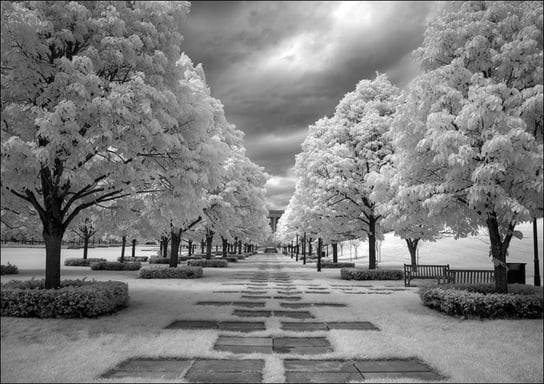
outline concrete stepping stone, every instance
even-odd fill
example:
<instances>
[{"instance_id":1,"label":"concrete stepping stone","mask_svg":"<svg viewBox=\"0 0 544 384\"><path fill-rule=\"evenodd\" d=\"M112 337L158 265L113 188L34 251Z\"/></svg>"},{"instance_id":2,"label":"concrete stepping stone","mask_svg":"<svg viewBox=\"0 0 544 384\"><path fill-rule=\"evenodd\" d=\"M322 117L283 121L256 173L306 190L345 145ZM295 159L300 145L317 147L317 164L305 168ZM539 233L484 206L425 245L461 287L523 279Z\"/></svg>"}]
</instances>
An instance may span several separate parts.
<instances>
[{"instance_id":1,"label":"concrete stepping stone","mask_svg":"<svg viewBox=\"0 0 544 384\"><path fill-rule=\"evenodd\" d=\"M301 291L297 291L291 290L292 291L281 290L277 290L277 293L281 295L299 295L303 293Z\"/></svg>"},{"instance_id":2,"label":"concrete stepping stone","mask_svg":"<svg viewBox=\"0 0 544 384\"><path fill-rule=\"evenodd\" d=\"M273 343L273 339L269 337L240 337L220 336L214 346L214 350L227 351L234 353L272 353Z\"/></svg>"},{"instance_id":3,"label":"concrete stepping stone","mask_svg":"<svg viewBox=\"0 0 544 384\"><path fill-rule=\"evenodd\" d=\"M250 299L269 299L272 297L268 295L253 295L245 294L247 295L242 295L241 298Z\"/></svg>"},{"instance_id":4,"label":"concrete stepping stone","mask_svg":"<svg viewBox=\"0 0 544 384\"><path fill-rule=\"evenodd\" d=\"M286 381L288 383L344 383L352 381L361 381L363 377L357 370L352 362L327 360L292 360L286 359L284 362Z\"/></svg>"},{"instance_id":5,"label":"concrete stepping stone","mask_svg":"<svg viewBox=\"0 0 544 384\"><path fill-rule=\"evenodd\" d=\"M272 311L268 310L247 310L235 309L232 314L235 316L246 317L269 317L272 315Z\"/></svg>"},{"instance_id":6,"label":"concrete stepping stone","mask_svg":"<svg viewBox=\"0 0 544 384\"><path fill-rule=\"evenodd\" d=\"M191 364L192 360L180 359L160 359L138 358L124 361L116 367L101 376L103 378L133 378L156 379L174 379L179 378L182 374Z\"/></svg>"},{"instance_id":7,"label":"concrete stepping stone","mask_svg":"<svg viewBox=\"0 0 544 384\"><path fill-rule=\"evenodd\" d=\"M301 300L301 297L299 296L273 296L274 299L282 300L286 300L293 301Z\"/></svg>"},{"instance_id":8,"label":"concrete stepping stone","mask_svg":"<svg viewBox=\"0 0 544 384\"><path fill-rule=\"evenodd\" d=\"M261 307L265 307L265 302L250 302L237 301L233 302L234 307L235 306L239 306L249 308Z\"/></svg>"},{"instance_id":9,"label":"concrete stepping stone","mask_svg":"<svg viewBox=\"0 0 544 384\"><path fill-rule=\"evenodd\" d=\"M228 331L250 332L257 331L261 331L266 329L265 322L253 322L231 321L224 321L218 323L218 329Z\"/></svg>"},{"instance_id":10,"label":"concrete stepping stone","mask_svg":"<svg viewBox=\"0 0 544 384\"><path fill-rule=\"evenodd\" d=\"M273 348L274 352L279 353L311 354L320 354L334 351L328 340L324 337L303 338L289 337L279 337L273 339Z\"/></svg>"},{"instance_id":11,"label":"concrete stepping stone","mask_svg":"<svg viewBox=\"0 0 544 384\"><path fill-rule=\"evenodd\" d=\"M281 329L289 331L302 331L300 332L309 331L318 331L322 330L327 331L328 329L324 322L281 322Z\"/></svg>"},{"instance_id":12,"label":"concrete stepping stone","mask_svg":"<svg viewBox=\"0 0 544 384\"><path fill-rule=\"evenodd\" d=\"M310 303L297 303L281 302L280 305L281 307L288 308L301 308L310 307L313 305Z\"/></svg>"},{"instance_id":13,"label":"concrete stepping stone","mask_svg":"<svg viewBox=\"0 0 544 384\"><path fill-rule=\"evenodd\" d=\"M243 292L243 293L253 295L266 295L268 292L265 290L248 290Z\"/></svg>"},{"instance_id":14,"label":"concrete stepping stone","mask_svg":"<svg viewBox=\"0 0 544 384\"><path fill-rule=\"evenodd\" d=\"M328 328L331 329L336 329L357 330L377 330L379 331L380 329L370 322L326 322Z\"/></svg>"},{"instance_id":15,"label":"concrete stepping stone","mask_svg":"<svg viewBox=\"0 0 544 384\"><path fill-rule=\"evenodd\" d=\"M330 294L330 292L328 291L305 291L306 294Z\"/></svg>"},{"instance_id":16,"label":"concrete stepping stone","mask_svg":"<svg viewBox=\"0 0 544 384\"><path fill-rule=\"evenodd\" d=\"M228 360L196 360L191 367L184 378L190 382L213 383L258 383L262 382L262 371L264 367L264 360Z\"/></svg>"},{"instance_id":17,"label":"concrete stepping stone","mask_svg":"<svg viewBox=\"0 0 544 384\"><path fill-rule=\"evenodd\" d=\"M347 307L347 305L342 303L312 303L312 305L317 307L321 307L325 306L326 307Z\"/></svg>"},{"instance_id":18,"label":"concrete stepping stone","mask_svg":"<svg viewBox=\"0 0 544 384\"><path fill-rule=\"evenodd\" d=\"M363 373L380 372L428 372L433 370L429 366L420 360L416 359L395 359L379 360L360 360L354 361L356 368Z\"/></svg>"},{"instance_id":19,"label":"concrete stepping stone","mask_svg":"<svg viewBox=\"0 0 544 384\"><path fill-rule=\"evenodd\" d=\"M234 302L230 301L199 301L201 302L197 302L196 305L208 305L221 306L230 305Z\"/></svg>"},{"instance_id":20,"label":"concrete stepping stone","mask_svg":"<svg viewBox=\"0 0 544 384\"><path fill-rule=\"evenodd\" d=\"M380 331L380 329L373 324L369 322L281 322L281 330L304 331L329 330L334 329L357 330L371 330Z\"/></svg>"},{"instance_id":21,"label":"concrete stepping stone","mask_svg":"<svg viewBox=\"0 0 544 384\"><path fill-rule=\"evenodd\" d=\"M240 293L244 291L236 290L237 291L229 290L217 290L215 291L211 291L214 293Z\"/></svg>"},{"instance_id":22,"label":"concrete stepping stone","mask_svg":"<svg viewBox=\"0 0 544 384\"><path fill-rule=\"evenodd\" d=\"M218 321L202 320L177 320L172 323L164 329L218 329Z\"/></svg>"},{"instance_id":23,"label":"concrete stepping stone","mask_svg":"<svg viewBox=\"0 0 544 384\"><path fill-rule=\"evenodd\" d=\"M308 287L309 290L327 290L327 288L323 287Z\"/></svg>"},{"instance_id":24,"label":"concrete stepping stone","mask_svg":"<svg viewBox=\"0 0 544 384\"><path fill-rule=\"evenodd\" d=\"M307 311L273 311L274 316L279 317L286 317L302 319L313 318L315 317L309 312Z\"/></svg>"}]
</instances>

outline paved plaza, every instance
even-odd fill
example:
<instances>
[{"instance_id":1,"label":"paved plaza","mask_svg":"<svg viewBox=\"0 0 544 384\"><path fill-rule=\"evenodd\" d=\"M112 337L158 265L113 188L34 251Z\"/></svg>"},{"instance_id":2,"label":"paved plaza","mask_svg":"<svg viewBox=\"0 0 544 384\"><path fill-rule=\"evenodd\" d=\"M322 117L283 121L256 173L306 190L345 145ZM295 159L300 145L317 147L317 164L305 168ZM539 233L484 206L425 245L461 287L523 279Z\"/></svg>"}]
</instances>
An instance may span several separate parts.
<instances>
[{"instance_id":1,"label":"paved plaza","mask_svg":"<svg viewBox=\"0 0 544 384\"><path fill-rule=\"evenodd\" d=\"M337 311L345 311L350 308L346 303L327 301L326 297L334 291L344 294L391 294L405 289L396 287L378 287L371 285L351 285L334 282L318 284L293 267L293 261L288 256L277 254L258 254L238 263L230 265L221 289L212 291L215 300L195 301L194 306L205 306L211 309L209 317L200 319L177 319L165 328L175 332L182 332L190 330L208 330L218 334L212 350L228 353L228 358L215 359L204 357L185 358L176 356L161 359L138 356L129 358L111 370L102 374L103 378L125 378L181 380L198 383L257 383L263 381L263 372L266 368L265 356L273 354L281 357L286 383L338 383L389 378L412 379L418 381L437 381L445 378L420 358L397 358L393 356L382 359L332 359L319 357L335 351L327 335L330 330L349 330L357 332L382 332L380 325L361 319L346 321L331 321L327 319L320 319L314 308L333 308ZM267 336L253 336L252 333L266 331L266 320L278 318L281 331L295 332L302 336L271 335ZM213 320L213 311L230 311L231 320Z\"/></svg>"}]
</instances>

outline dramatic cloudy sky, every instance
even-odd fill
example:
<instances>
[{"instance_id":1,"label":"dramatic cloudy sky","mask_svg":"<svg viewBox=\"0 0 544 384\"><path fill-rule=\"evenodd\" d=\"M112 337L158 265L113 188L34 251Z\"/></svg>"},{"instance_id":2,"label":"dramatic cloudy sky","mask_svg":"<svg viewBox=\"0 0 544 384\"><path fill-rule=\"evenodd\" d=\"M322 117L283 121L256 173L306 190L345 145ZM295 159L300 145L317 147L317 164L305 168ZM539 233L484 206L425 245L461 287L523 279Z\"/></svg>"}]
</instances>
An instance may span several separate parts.
<instances>
[{"instance_id":1,"label":"dramatic cloudy sky","mask_svg":"<svg viewBox=\"0 0 544 384\"><path fill-rule=\"evenodd\" d=\"M330 115L344 94L353 90L358 80L375 78L376 71L388 73L391 81L402 87L414 76L416 70L409 58L410 53L421 44L427 20L438 11L440 4L433 2L274 2L197 1L192 3L184 33L185 50L195 64L202 63L213 95L223 102L227 119L245 133L245 144L249 158L263 167L271 177L267 184L268 209L284 209L294 191L295 181L292 170L309 126L325 115Z\"/></svg>"}]
</instances>

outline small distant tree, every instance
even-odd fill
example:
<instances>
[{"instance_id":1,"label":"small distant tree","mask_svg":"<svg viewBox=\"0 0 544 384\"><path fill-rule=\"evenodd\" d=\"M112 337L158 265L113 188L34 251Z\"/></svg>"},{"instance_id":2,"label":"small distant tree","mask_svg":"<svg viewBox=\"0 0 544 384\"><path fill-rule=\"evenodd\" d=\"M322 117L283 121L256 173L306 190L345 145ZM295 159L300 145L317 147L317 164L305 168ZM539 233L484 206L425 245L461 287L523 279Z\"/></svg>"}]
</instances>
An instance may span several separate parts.
<instances>
[{"instance_id":1,"label":"small distant tree","mask_svg":"<svg viewBox=\"0 0 544 384\"><path fill-rule=\"evenodd\" d=\"M89 240L97 233L97 228L96 228L92 218L88 217L84 217L78 224L77 223L71 231L83 240L83 259L87 259L88 253Z\"/></svg>"}]
</instances>

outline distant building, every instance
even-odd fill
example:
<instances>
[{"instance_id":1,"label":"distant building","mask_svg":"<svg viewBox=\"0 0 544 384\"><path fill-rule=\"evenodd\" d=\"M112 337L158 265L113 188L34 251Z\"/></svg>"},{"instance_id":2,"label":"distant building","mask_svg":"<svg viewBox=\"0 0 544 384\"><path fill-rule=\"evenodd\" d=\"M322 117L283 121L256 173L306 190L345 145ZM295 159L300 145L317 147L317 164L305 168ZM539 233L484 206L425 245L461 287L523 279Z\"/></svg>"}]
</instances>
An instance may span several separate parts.
<instances>
[{"instance_id":1,"label":"distant building","mask_svg":"<svg viewBox=\"0 0 544 384\"><path fill-rule=\"evenodd\" d=\"M272 233L275 233L277 229L277 224L279 219L282 215L284 212L284 210L269 210L269 214L268 215L269 219L269 223L272 230Z\"/></svg>"}]
</instances>

